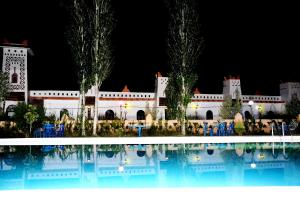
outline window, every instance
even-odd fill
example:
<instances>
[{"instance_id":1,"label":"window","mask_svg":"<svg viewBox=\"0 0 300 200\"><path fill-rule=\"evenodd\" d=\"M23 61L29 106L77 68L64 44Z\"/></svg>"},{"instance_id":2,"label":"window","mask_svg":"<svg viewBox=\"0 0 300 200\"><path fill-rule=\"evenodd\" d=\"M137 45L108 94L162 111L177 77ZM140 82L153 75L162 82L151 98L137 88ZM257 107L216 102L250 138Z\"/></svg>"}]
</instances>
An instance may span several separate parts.
<instances>
[{"instance_id":1,"label":"window","mask_svg":"<svg viewBox=\"0 0 300 200\"><path fill-rule=\"evenodd\" d=\"M12 74L11 81L13 83L18 83L18 74L16 72L16 67L14 67L14 73Z\"/></svg>"}]
</instances>

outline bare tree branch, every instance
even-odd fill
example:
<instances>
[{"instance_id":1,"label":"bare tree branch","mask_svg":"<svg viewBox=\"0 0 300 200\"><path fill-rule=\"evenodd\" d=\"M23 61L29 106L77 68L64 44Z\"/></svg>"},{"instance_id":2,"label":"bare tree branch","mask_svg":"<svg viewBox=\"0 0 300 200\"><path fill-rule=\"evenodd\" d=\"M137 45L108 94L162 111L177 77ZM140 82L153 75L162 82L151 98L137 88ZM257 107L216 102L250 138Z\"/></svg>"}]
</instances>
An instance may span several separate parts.
<instances>
[{"instance_id":1,"label":"bare tree branch","mask_svg":"<svg viewBox=\"0 0 300 200\"><path fill-rule=\"evenodd\" d=\"M185 134L185 116L188 103L190 103L192 95L192 89L197 79L197 74L195 74L195 69L197 61L203 47L203 38L200 34L200 26L198 16L196 10L196 3L192 0L176 0L172 1L170 0L167 4L169 9L170 17L169 29L168 46L169 63L171 68L171 73L169 73L169 79L166 91L167 100L168 106L172 107L172 112L176 110L177 116L181 122L181 131L184 136ZM172 93L176 93L178 95L172 95Z\"/></svg>"}]
</instances>

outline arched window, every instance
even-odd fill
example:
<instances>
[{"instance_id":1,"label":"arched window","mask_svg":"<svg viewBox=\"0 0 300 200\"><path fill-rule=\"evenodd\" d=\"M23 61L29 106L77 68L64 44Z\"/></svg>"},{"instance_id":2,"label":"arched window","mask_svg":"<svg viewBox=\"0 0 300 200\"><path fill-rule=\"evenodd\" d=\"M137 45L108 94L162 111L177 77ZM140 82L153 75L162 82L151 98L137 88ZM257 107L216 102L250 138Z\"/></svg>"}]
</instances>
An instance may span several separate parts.
<instances>
[{"instance_id":1,"label":"arched window","mask_svg":"<svg viewBox=\"0 0 300 200\"><path fill-rule=\"evenodd\" d=\"M6 116L10 118L14 116L15 115L15 111L16 105L9 105L6 110Z\"/></svg>"},{"instance_id":2,"label":"arched window","mask_svg":"<svg viewBox=\"0 0 300 200\"><path fill-rule=\"evenodd\" d=\"M139 110L137 113L137 120L145 120L145 112L143 110Z\"/></svg>"},{"instance_id":3,"label":"arched window","mask_svg":"<svg viewBox=\"0 0 300 200\"><path fill-rule=\"evenodd\" d=\"M112 158L114 156L114 152L112 151L106 151L105 154L107 158Z\"/></svg>"},{"instance_id":4,"label":"arched window","mask_svg":"<svg viewBox=\"0 0 300 200\"><path fill-rule=\"evenodd\" d=\"M108 120L113 120L114 118L114 112L111 110L107 110L105 113L105 119Z\"/></svg>"},{"instance_id":5,"label":"arched window","mask_svg":"<svg viewBox=\"0 0 300 200\"><path fill-rule=\"evenodd\" d=\"M87 115L88 119L92 119L91 109L92 108L88 107L88 112L87 110L88 116Z\"/></svg>"},{"instance_id":6,"label":"arched window","mask_svg":"<svg viewBox=\"0 0 300 200\"><path fill-rule=\"evenodd\" d=\"M207 149L207 153L208 155L212 155L214 152L214 150L212 149Z\"/></svg>"},{"instance_id":7,"label":"arched window","mask_svg":"<svg viewBox=\"0 0 300 200\"><path fill-rule=\"evenodd\" d=\"M14 73L12 75L11 82L14 83L18 83L18 74L16 73L16 69L14 66Z\"/></svg>"},{"instance_id":8,"label":"arched window","mask_svg":"<svg viewBox=\"0 0 300 200\"><path fill-rule=\"evenodd\" d=\"M275 113L273 111L269 111L267 114L267 117L270 119L274 119L275 117Z\"/></svg>"},{"instance_id":9,"label":"arched window","mask_svg":"<svg viewBox=\"0 0 300 200\"><path fill-rule=\"evenodd\" d=\"M209 120L213 120L213 112L210 110L209 109L206 113L206 119Z\"/></svg>"},{"instance_id":10,"label":"arched window","mask_svg":"<svg viewBox=\"0 0 300 200\"><path fill-rule=\"evenodd\" d=\"M245 119L247 120L251 119L252 116L251 115L249 111L245 111L244 114Z\"/></svg>"},{"instance_id":11,"label":"arched window","mask_svg":"<svg viewBox=\"0 0 300 200\"><path fill-rule=\"evenodd\" d=\"M64 115L69 116L69 111L66 109L62 109L60 112L60 118L61 120Z\"/></svg>"},{"instance_id":12,"label":"arched window","mask_svg":"<svg viewBox=\"0 0 300 200\"><path fill-rule=\"evenodd\" d=\"M137 154L139 157L143 157L144 156L146 152L141 150L139 150L138 149Z\"/></svg>"}]
</instances>

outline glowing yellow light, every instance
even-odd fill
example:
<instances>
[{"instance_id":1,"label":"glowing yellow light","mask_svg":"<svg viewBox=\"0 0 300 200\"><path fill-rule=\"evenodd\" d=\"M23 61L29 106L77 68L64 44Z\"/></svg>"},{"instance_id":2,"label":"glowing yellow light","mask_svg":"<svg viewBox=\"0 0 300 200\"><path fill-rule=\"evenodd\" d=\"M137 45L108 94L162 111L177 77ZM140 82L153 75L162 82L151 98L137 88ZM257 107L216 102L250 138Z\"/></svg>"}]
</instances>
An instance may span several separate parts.
<instances>
[{"instance_id":1,"label":"glowing yellow light","mask_svg":"<svg viewBox=\"0 0 300 200\"><path fill-rule=\"evenodd\" d=\"M126 158L124 161L125 164L129 164L130 163L130 159Z\"/></svg>"},{"instance_id":2,"label":"glowing yellow light","mask_svg":"<svg viewBox=\"0 0 300 200\"><path fill-rule=\"evenodd\" d=\"M124 105L124 108L127 109L130 107L129 103L126 102Z\"/></svg>"},{"instance_id":3,"label":"glowing yellow light","mask_svg":"<svg viewBox=\"0 0 300 200\"><path fill-rule=\"evenodd\" d=\"M192 109L198 109L199 106L197 104L193 103L191 105Z\"/></svg>"},{"instance_id":4,"label":"glowing yellow light","mask_svg":"<svg viewBox=\"0 0 300 200\"><path fill-rule=\"evenodd\" d=\"M259 113L263 113L264 111L264 106L260 104L261 105L257 105L256 108L257 109Z\"/></svg>"},{"instance_id":5,"label":"glowing yellow light","mask_svg":"<svg viewBox=\"0 0 300 200\"><path fill-rule=\"evenodd\" d=\"M265 155L263 153L259 153L257 156L258 159L260 160L264 160L265 159Z\"/></svg>"},{"instance_id":6,"label":"glowing yellow light","mask_svg":"<svg viewBox=\"0 0 300 200\"><path fill-rule=\"evenodd\" d=\"M197 154L194 158L196 162L197 160L197 162L201 160L201 157L198 155Z\"/></svg>"}]
</instances>

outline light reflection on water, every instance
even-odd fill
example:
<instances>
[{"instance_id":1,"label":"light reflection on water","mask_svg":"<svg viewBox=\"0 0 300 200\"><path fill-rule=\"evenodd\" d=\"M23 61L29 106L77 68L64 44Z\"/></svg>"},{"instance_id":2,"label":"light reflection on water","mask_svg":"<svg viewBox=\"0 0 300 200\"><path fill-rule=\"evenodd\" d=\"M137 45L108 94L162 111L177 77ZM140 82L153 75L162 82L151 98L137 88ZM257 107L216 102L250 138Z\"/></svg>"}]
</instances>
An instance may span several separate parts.
<instances>
[{"instance_id":1,"label":"light reflection on water","mask_svg":"<svg viewBox=\"0 0 300 200\"><path fill-rule=\"evenodd\" d=\"M190 144L142 145L105 145L41 146L12 146L0 147L0 190L12 189L85 188L143 188L172 187L196 187L219 186L300 186L300 143L287 143L283 145L278 143L253 143L245 144L239 143L237 144Z\"/></svg>"}]
</instances>

